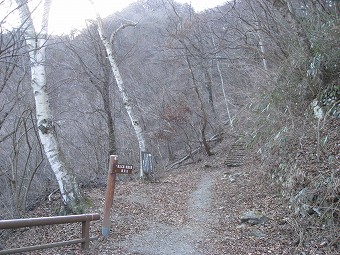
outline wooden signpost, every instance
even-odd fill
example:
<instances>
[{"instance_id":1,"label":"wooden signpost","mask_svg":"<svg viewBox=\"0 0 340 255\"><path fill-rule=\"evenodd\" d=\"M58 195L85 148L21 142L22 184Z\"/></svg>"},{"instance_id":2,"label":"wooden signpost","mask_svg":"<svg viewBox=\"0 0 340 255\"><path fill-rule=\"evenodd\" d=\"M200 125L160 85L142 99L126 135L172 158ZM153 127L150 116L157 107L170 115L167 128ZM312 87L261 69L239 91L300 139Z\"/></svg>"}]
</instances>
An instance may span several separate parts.
<instances>
[{"instance_id":1,"label":"wooden signpost","mask_svg":"<svg viewBox=\"0 0 340 255\"><path fill-rule=\"evenodd\" d=\"M104 212L103 222L102 229L102 235L104 236L108 236L110 231L110 212L112 205L113 201L114 193L116 178L116 174L131 174L133 169L133 165L122 164L118 164L118 160L116 155L110 155L109 165L108 172L107 187L105 199Z\"/></svg>"}]
</instances>

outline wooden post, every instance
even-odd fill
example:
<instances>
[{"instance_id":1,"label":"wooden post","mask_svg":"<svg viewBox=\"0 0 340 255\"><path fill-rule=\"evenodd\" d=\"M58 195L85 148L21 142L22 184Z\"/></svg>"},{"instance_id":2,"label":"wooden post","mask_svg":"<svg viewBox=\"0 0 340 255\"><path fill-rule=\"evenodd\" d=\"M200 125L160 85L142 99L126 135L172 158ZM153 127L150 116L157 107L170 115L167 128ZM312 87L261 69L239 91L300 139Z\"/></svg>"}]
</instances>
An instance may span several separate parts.
<instances>
[{"instance_id":1,"label":"wooden post","mask_svg":"<svg viewBox=\"0 0 340 255\"><path fill-rule=\"evenodd\" d=\"M110 155L109 165L108 170L107 187L105 199L104 212L103 222L102 229L102 235L104 236L108 236L110 231L110 211L112 206L114 193L116 177L116 173L113 173L112 168L113 170L113 165L119 164L118 163L117 156L115 155Z\"/></svg>"},{"instance_id":2,"label":"wooden post","mask_svg":"<svg viewBox=\"0 0 340 255\"><path fill-rule=\"evenodd\" d=\"M85 239L85 241L81 243L81 248L84 249L88 250L89 248L90 240L89 231L90 225L90 221L83 221L82 224L82 239Z\"/></svg>"}]
</instances>

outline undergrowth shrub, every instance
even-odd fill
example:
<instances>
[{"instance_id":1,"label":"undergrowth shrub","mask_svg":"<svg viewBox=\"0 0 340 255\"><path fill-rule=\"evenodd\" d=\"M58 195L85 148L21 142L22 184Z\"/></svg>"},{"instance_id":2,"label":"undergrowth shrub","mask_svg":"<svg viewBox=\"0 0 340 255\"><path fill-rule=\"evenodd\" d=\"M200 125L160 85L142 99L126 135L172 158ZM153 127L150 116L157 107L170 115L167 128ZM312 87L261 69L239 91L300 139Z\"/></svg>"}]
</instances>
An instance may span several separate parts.
<instances>
[{"instance_id":1,"label":"undergrowth shrub","mask_svg":"<svg viewBox=\"0 0 340 255\"><path fill-rule=\"evenodd\" d=\"M339 167L340 157L340 77L340 31L339 21L332 16L320 17L320 22L311 23L306 22L312 44L312 59L294 59L299 55L293 54L275 70L271 70L271 86L263 89L263 94L250 105L257 120L248 134L253 143L257 145L262 162L264 171L275 181L281 184L281 193L291 210L299 228L299 240L301 244L312 231L319 231L317 235L312 237L328 245L331 250L337 249L339 223L340 199L340 171Z\"/></svg>"}]
</instances>

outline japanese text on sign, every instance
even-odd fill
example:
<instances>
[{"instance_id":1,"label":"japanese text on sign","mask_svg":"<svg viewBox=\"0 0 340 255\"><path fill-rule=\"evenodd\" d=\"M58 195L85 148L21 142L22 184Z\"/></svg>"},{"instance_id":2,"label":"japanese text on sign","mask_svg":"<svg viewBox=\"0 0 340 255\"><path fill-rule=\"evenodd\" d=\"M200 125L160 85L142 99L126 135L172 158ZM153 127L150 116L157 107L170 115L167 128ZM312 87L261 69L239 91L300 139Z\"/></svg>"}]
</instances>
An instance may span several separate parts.
<instances>
[{"instance_id":1,"label":"japanese text on sign","mask_svg":"<svg viewBox=\"0 0 340 255\"><path fill-rule=\"evenodd\" d=\"M117 164L112 166L112 173L123 174L130 174L132 173L133 165L119 164Z\"/></svg>"}]
</instances>

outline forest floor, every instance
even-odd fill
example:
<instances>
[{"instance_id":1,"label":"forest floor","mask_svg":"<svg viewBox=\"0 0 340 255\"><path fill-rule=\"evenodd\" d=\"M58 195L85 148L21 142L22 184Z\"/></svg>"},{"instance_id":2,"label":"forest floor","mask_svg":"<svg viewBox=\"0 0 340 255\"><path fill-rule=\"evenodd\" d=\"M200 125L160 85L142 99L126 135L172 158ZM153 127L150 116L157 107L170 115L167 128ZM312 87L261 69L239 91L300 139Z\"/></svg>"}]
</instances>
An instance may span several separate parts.
<instances>
[{"instance_id":1,"label":"forest floor","mask_svg":"<svg viewBox=\"0 0 340 255\"><path fill-rule=\"evenodd\" d=\"M73 245L32 252L24 254L66 254L70 255L113 254L158 255L217 254L246 255L263 254L297 254L301 255L324 254L337 254L329 251L323 246L322 241L312 241L303 245L301 241L301 234L290 211L282 201L278 187L264 175L257 161L249 157L243 166L228 168L224 162L225 156L229 148L229 144L221 143L214 148L214 155L209 157L202 156L196 163L189 164L175 169L162 171L159 175L159 182L145 184L134 180L117 182L111 216L111 231L108 237L101 236L101 220L92 222L90 232L92 236L99 236L98 240L92 241L89 250L83 252L78 245ZM14 247L74 239L79 238L81 224L74 224L58 225L21 229L14 231L7 237L3 248ZM87 212L100 213L102 218L105 193L105 187L85 189L86 194L91 198L92 206ZM28 217L33 217L54 215L59 208L57 195L51 201L47 201L29 213ZM262 217L260 222L250 222L240 220L246 212L255 212Z\"/></svg>"}]
</instances>

